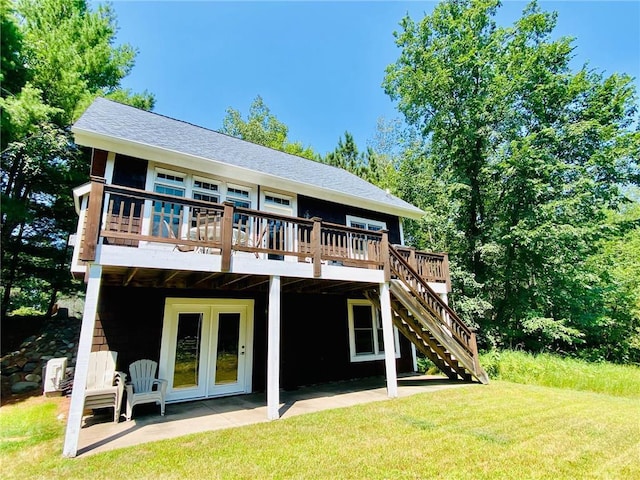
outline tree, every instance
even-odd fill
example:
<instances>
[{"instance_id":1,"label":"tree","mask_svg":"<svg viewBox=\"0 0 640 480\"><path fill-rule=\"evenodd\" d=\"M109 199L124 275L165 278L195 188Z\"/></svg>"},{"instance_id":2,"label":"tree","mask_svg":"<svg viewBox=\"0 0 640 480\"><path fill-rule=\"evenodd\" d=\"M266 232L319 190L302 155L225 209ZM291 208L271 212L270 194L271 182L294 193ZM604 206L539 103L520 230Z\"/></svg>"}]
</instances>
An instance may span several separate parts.
<instances>
[{"instance_id":1,"label":"tree","mask_svg":"<svg viewBox=\"0 0 640 480\"><path fill-rule=\"evenodd\" d=\"M113 46L116 29L115 18L110 7L99 6L93 12L83 0L22 0L12 4L3 0L2 8L3 61L2 65L3 87L0 103L2 110L2 171L0 177L2 231L2 318L10 310L13 288L30 292L22 297L34 307L50 310L60 289L70 288L66 239L75 226L71 189L87 180L88 160L86 153L77 149L70 136L69 125L96 96L109 96L120 101L148 108L153 107L153 98L149 93L132 94L119 88L120 82L133 66L135 50L128 45ZM44 305L38 299L46 298Z\"/></svg>"},{"instance_id":2,"label":"tree","mask_svg":"<svg viewBox=\"0 0 640 480\"><path fill-rule=\"evenodd\" d=\"M594 360L605 360L636 364L640 362L640 202L635 202L624 206L618 211L610 212L607 224L612 226L611 233L600 241L600 250L586 261L587 273L592 276L589 308L580 320L581 328L585 334L584 342L588 348L583 355Z\"/></svg>"},{"instance_id":3,"label":"tree","mask_svg":"<svg viewBox=\"0 0 640 480\"><path fill-rule=\"evenodd\" d=\"M344 169L353 173L356 173L362 162L361 157L352 135L347 130L344 135L344 143L342 137L339 138L337 147L334 151L327 154L324 160L324 163Z\"/></svg>"},{"instance_id":4,"label":"tree","mask_svg":"<svg viewBox=\"0 0 640 480\"><path fill-rule=\"evenodd\" d=\"M93 12L85 0L18 0L17 8L24 39L24 52L30 71L32 85L43 92L43 102L61 109L60 113L51 120L59 126L67 125L80 115L97 95L107 96L119 90L120 82L133 68L136 51L130 44L113 46L117 28L115 15L109 5L98 5Z\"/></svg>"},{"instance_id":5,"label":"tree","mask_svg":"<svg viewBox=\"0 0 640 480\"><path fill-rule=\"evenodd\" d=\"M299 142L289 142L288 137L288 127L277 119L264 102L262 98L258 95L251 104L247 120L243 119L240 112L230 107L223 121L223 125L220 131L225 134L251 142L288 153L314 160L319 156L309 147L305 147Z\"/></svg>"},{"instance_id":6,"label":"tree","mask_svg":"<svg viewBox=\"0 0 640 480\"><path fill-rule=\"evenodd\" d=\"M423 167L430 181L451 200L429 207L442 213L431 222L449 226L441 230L453 259L472 280L480 299L493 307L477 319L497 344L522 344L532 349L574 347L584 341L585 326L580 322L591 303L585 292L591 282L584 260L597 251L606 211L616 207L624 198L620 186L637 180L640 136L631 126L637 121L635 92L630 77L617 75L606 78L584 67L574 74L569 68L573 40L569 38L552 39L557 15L541 11L535 2L526 7L521 18L508 28L498 27L493 19L500 4L497 0L463 0L442 2L419 23L405 17L395 41L402 50L398 60L387 68L384 86L410 124L419 127L428 144Z\"/></svg>"},{"instance_id":7,"label":"tree","mask_svg":"<svg viewBox=\"0 0 640 480\"><path fill-rule=\"evenodd\" d=\"M0 60L0 98L5 99L20 92L26 81L27 70L25 66L22 50L23 41L22 34L16 23L10 0L1 0L0 5L0 35L1 39ZM1 121L2 135L0 139L0 150L4 150L8 144L10 139L9 131L11 123L10 118L5 108L3 108L1 114Z\"/></svg>"},{"instance_id":8,"label":"tree","mask_svg":"<svg viewBox=\"0 0 640 480\"><path fill-rule=\"evenodd\" d=\"M487 166L491 134L500 115L493 79L496 74L497 65L491 60L501 35L492 19L498 6L498 1L487 0L482 2L454 1L440 3L434 10L432 16L426 16L418 25L407 16L400 22L404 32L396 35L396 43L403 49L397 63L388 66L384 84L386 92L399 102L399 108L409 124L417 126L430 141L431 153L436 162L436 170L449 170L452 181L458 184L458 199L462 205L456 220L458 227L464 234L465 245L459 247L459 259L467 269L482 275L483 269L480 248L484 240L484 196L488 185Z\"/></svg>"}]
</instances>

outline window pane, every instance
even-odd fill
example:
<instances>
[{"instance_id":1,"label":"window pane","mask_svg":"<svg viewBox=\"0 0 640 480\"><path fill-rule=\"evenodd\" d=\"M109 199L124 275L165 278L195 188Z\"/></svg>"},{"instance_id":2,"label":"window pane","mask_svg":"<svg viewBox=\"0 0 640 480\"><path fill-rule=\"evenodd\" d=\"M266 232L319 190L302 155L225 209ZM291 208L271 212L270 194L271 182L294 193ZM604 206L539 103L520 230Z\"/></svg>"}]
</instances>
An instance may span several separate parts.
<instances>
[{"instance_id":1,"label":"window pane","mask_svg":"<svg viewBox=\"0 0 640 480\"><path fill-rule=\"evenodd\" d=\"M370 328L369 330L363 329L356 329L354 333L355 337L355 347L357 355L364 354L371 354L375 353L374 350L373 332Z\"/></svg>"},{"instance_id":2,"label":"window pane","mask_svg":"<svg viewBox=\"0 0 640 480\"><path fill-rule=\"evenodd\" d=\"M369 305L351 305L352 310L354 329L355 351L356 355L367 354L375 354L374 331L375 333L372 315L372 307Z\"/></svg>"},{"instance_id":3,"label":"window pane","mask_svg":"<svg viewBox=\"0 0 640 480\"><path fill-rule=\"evenodd\" d=\"M240 317L240 313L221 313L219 316L218 337L215 382L216 385L232 383L237 382L238 372L238 349L239 337Z\"/></svg>"},{"instance_id":4,"label":"window pane","mask_svg":"<svg viewBox=\"0 0 640 480\"><path fill-rule=\"evenodd\" d=\"M156 176L157 180L161 181L163 183L167 183L182 184L184 183L184 179L182 176L176 175L160 172L158 172Z\"/></svg>"},{"instance_id":5,"label":"window pane","mask_svg":"<svg viewBox=\"0 0 640 480\"><path fill-rule=\"evenodd\" d=\"M178 235L179 227L182 211L182 205L168 201L159 201L155 200L153 204L153 212L152 235L168 238L176 238ZM184 197L184 190L182 189L156 184L154 187L155 192L158 193L182 197Z\"/></svg>"},{"instance_id":6,"label":"window pane","mask_svg":"<svg viewBox=\"0 0 640 480\"><path fill-rule=\"evenodd\" d=\"M194 192L193 195L193 199L198 200L214 203L218 203L220 198L216 195L205 194L205 193Z\"/></svg>"},{"instance_id":7,"label":"window pane","mask_svg":"<svg viewBox=\"0 0 640 480\"><path fill-rule=\"evenodd\" d=\"M228 196L241 197L245 198L249 198L249 191L236 188L232 187L228 187L227 192L228 192Z\"/></svg>"},{"instance_id":8,"label":"window pane","mask_svg":"<svg viewBox=\"0 0 640 480\"><path fill-rule=\"evenodd\" d=\"M367 305L352 305L354 325L355 329L361 328L373 329L372 316L372 311L371 306Z\"/></svg>"},{"instance_id":9,"label":"window pane","mask_svg":"<svg viewBox=\"0 0 640 480\"><path fill-rule=\"evenodd\" d=\"M173 383L173 388L198 387L198 374L200 361L199 357L202 322L202 313L180 313L178 319L178 326Z\"/></svg>"},{"instance_id":10,"label":"window pane","mask_svg":"<svg viewBox=\"0 0 640 480\"><path fill-rule=\"evenodd\" d=\"M217 192L218 190L218 185L216 184L211 183L198 180L194 180L194 188L211 191L213 191Z\"/></svg>"},{"instance_id":11,"label":"window pane","mask_svg":"<svg viewBox=\"0 0 640 480\"><path fill-rule=\"evenodd\" d=\"M290 206L291 203L289 199L267 195L265 197L265 203L270 203L285 206Z\"/></svg>"}]
</instances>

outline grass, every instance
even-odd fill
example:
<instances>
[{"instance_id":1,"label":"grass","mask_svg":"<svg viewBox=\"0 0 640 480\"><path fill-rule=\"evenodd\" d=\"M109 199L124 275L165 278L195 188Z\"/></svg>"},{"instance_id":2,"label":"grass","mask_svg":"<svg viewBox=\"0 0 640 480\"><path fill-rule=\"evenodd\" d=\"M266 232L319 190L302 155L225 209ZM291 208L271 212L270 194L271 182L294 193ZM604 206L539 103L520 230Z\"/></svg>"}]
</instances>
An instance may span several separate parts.
<instances>
[{"instance_id":1,"label":"grass","mask_svg":"<svg viewBox=\"0 0 640 480\"><path fill-rule=\"evenodd\" d=\"M611 391L603 393L517 383L498 380L487 386L476 385L321 412L240 428L191 435L73 459L61 458L63 423L56 418L61 399L34 399L0 409L0 450L3 479L56 478L70 479L103 478L169 479L208 478L312 478L371 479L384 478L511 479L640 478L640 403L633 389L628 393L620 392L616 382L606 382ZM630 379L638 387L637 376ZM595 383L590 388L603 387Z\"/></svg>"},{"instance_id":2,"label":"grass","mask_svg":"<svg viewBox=\"0 0 640 480\"><path fill-rule=\"evenodd\" d=\"M504 380L512 382L603 393L618 396L627 396L640 398L640 367L632 365L620 365L603 362L595 363L548 354L533 355L525 352L507 350L499 352L495 351L481 356L480 361L491 378Z\"/></svg>"}]
</instances>

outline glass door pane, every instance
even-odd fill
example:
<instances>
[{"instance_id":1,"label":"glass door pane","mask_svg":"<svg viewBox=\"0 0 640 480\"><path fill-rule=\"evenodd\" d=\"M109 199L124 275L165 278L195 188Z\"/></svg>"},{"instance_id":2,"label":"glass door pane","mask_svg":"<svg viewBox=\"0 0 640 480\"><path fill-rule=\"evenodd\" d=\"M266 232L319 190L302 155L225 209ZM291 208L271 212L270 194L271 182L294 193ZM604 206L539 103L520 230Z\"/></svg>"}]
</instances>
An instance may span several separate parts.
<instances>
[{"instance_id":1,"label":"glass door pane","mask_svg":"<svg viewBox=\"0 0 640 480\"><path fill-rule=\"evenodd\" d=\"M218 332L216 358L215 384L219 385L238 383L239 346L240 332L240 313L220 313L218 319Z\"/></svg>"},{"instance_id":2,"label":"glass door pane","mask_svg":"<svg viewBox=\"0 0 640 480\"><path fill-rule=\"evenodd\" d=\"M199 386L200 353L203 317L203 313L179 313L178 318L176 348L173 381L173 388L191 388Z\"/></svg>"}]
</instances>

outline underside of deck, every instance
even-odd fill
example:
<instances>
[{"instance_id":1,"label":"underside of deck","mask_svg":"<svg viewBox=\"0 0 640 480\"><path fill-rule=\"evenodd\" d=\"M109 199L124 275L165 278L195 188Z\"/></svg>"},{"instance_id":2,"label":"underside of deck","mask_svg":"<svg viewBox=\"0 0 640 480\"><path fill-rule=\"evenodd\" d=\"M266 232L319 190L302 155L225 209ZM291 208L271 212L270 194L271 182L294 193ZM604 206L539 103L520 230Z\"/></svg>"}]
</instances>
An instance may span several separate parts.
<instances>
[{"instance_id":1,"label":"underside of deck","mask_svg":"<svg viewBox=\"0 0 640 480\"><path fill-rule=\"evenodd\" d=\"M254 292L267 293L270 275L265 275L211 272L203 272L133 267L105 266L103 270L102 282L104 286L143 287L174 289L189 289L231 291L238 292ZM371 282L290 277L283 276L281 282L282 293L289 293L342 294L368 290L377 286L376 280Z\"/></svg>"}]
</instances>

